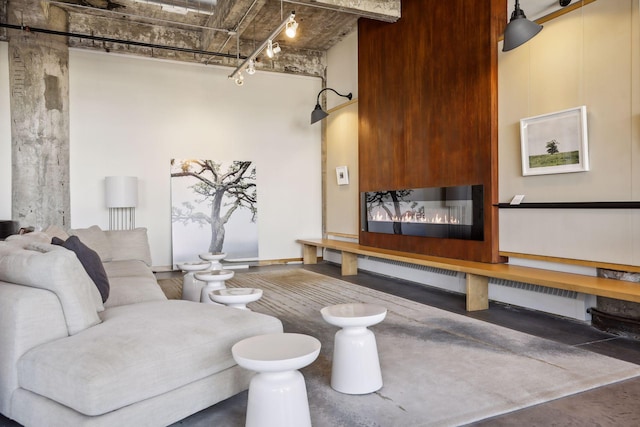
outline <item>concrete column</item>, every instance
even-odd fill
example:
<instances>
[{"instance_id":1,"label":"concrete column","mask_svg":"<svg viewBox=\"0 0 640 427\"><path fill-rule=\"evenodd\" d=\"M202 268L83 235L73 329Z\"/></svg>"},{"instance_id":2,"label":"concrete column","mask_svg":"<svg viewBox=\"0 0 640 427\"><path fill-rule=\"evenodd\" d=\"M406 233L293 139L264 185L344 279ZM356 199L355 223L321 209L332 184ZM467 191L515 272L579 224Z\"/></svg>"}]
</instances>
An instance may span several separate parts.
<instances>
[{"instance_id":1,"label":"concrete column","mask_svg":"<svg viewBox=\"0 0 640 427\"><path fill-rule=\"evenodd\" d=\"M70 224L69 162L69 82L68 69L69 55L66 37L16 30L8 30L12 153L12 218L24 226L45 227L53 224L68 228ZM31 1L19 2L10 1L8 5L8 17L12 24L23 24L35 27L39 24L46 23L46 28L64 31L67 25L66 14L58 8L34 8L26 15L24 6ZM34 16L34 10L41 12L41 16Z\"/></svg>"}]
</instances>

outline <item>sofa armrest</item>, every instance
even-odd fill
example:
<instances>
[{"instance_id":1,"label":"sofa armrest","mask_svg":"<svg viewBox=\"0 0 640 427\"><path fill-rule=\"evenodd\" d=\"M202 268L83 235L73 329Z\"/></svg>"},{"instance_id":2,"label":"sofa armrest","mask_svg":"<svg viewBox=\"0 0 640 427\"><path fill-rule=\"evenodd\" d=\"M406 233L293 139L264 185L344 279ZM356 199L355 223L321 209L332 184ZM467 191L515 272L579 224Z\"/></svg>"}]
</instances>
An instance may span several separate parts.
<instances>
[{"instance_id":1,"label":"sofa armrest","mask_svg":"<svg viewBox=\"0 0 640 427\"><path fill-rule=\"evenodd\" d=\"M17 362L20 357L33 347L57 339L68 336L67 327L62 307L58 298L53 292L42 289L18 285L0 281L0 412L11 417L11 397L14 390L18 388L17 369Z\"/></svg>"}]
</instances>

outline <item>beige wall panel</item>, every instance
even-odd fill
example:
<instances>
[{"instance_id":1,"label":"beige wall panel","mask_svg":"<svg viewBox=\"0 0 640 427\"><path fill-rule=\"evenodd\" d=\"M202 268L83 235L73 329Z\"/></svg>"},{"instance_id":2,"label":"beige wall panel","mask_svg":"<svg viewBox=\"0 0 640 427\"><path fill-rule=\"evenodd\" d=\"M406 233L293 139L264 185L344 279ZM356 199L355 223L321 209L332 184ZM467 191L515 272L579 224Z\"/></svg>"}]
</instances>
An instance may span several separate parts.
<instances>
[{"instance_id":1,"label":"beige wall panel","mask_svg":"<svg viewBox=\"0 0 640 427\"><path fill-rule=\"evenodd\" d=\"M359 230L358 153L358 105L356 101L331 112L327 120L327 154L326 165L327 169L326 180L327 201L326 212L326 229L328 233L336 233L357 235ZM347 166L349 177L349 185L338 185L335 169L339 166Z\"/></svg>"},{"instance_id":2,"label":"beige wall panel","mask_svg":"<svg viewBox=\"0 0 640 427\"><path fill-rule=\"evenodd\" d=\"M632 152L631 156L633 165L640 165L640 1L633 2L632 13L632 40L631 44L632 64L632 124L631 128L632 136L632 142L631 146ZM637 166L632 169L632 200L640 200L640 167ZM639 237L636 248L636 256L640 258L640 239ZM640 224L637 224L635 235L640 236Z\"/></svg>"},{"instance_id":3,"label":"beige wall panel","mask_svg":"<svg viewBox=\"0 0 640 427\"><path fill-rule=\"evenodd\" d=\"M581 12L584 8L567 14L545 24L542 32L531 41L529 63L530 73L528 117L574 107L584 103L582 91L583 53L583 16Z\"/></svg>"},{"instance_id":4,"label":"beige wall panel","mask_svg":"<svg viewBox=\"0 0 640 427\"><path fill-rule=\"evenodd\" d=\"M589 113L589 136L592 172L587 173L593 176L588 192L603 200L631 200L631 172L632 168L631 147L631 99L633 83L631 64L631 55L632 35L631 28L632 16L631 9L632 1L626 0L615 1L598 1L585 8L585 24L584 28L585 46L584 82L585 90L585 100Z\"/></svg>"},{"instance_id":5,"label":"beige wall panel","mask_svg":"<svg viewBox=\"0 0 640 427\"><path fill-rule=\"evenodd\" d=\"M500 212L500 250L505 251L555 257L633 265L640 265L633 255L633 246L637 244L629 237L633 228L633 223L639 223L638 214L630 210L572 210L568 215L567 210L549 209L507 209Z\"/></svg>"},{"instance_id":6,"label":"beige wall panel","mask_svg":"<svg viewBox=\"0 0 640 427\"><path fill-rule=\"evenodd\" d=\"M499 197L501 202L508 202L516 194L525 194L525 202L618 201L640 200L640 57L638 0L600 0L545 23L543 31L528 43L512 51L499 54ZM637 211L604 210L600 211L556 210L551 214L542 214L550 211L504 210L500 210L500 250L617 263L640 264L640 222ZM519 119L575 107L586 104L588 115L588 132L591 170L587 172L522 177L521 165Z\"/></svg>"},{"instance_id":7,"label":"beige wall panel","mask_svg":"<svg viewBox=\"0 0 640 427\"><path fill-rule=\"evenodd\" d=\"M500 201L507 201L523 189L525 182L522 177L520 136L519 119L529 115L528 109L529 101L528 97L529 85L522 83L530 80L530 69L528 65L530 61L530 46L526 44L509 52L500 54L498 58L498 66L499 72L498 76L499 134L499 152L498 156L499 168L499 193ZM499 43L499 50L502 51L502 43Z\"/></svg>"}]
</instances>

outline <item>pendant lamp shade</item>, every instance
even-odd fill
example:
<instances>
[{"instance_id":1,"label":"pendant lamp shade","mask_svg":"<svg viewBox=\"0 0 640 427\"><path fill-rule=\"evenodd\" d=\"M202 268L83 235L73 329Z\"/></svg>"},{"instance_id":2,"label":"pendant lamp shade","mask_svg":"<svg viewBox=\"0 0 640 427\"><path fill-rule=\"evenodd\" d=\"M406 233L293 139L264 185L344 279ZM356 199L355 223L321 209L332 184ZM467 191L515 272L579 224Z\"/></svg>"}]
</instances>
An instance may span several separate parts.
<instances>
[{"instance_id":1,"label":"pendant lamp shade","mask_svg":"<svg viewBox=\"0 0 640 427\"><path fill-rule=\"evenodd\" d=\"M511 18L505 30L504 35L503 51L509 51L521 45L529 40L539 33L542 30L543 26L531 21L527 19L524 13L520 8L518 0L516 0L515 8L511 16Z\"/></svg>"}]
</instances>

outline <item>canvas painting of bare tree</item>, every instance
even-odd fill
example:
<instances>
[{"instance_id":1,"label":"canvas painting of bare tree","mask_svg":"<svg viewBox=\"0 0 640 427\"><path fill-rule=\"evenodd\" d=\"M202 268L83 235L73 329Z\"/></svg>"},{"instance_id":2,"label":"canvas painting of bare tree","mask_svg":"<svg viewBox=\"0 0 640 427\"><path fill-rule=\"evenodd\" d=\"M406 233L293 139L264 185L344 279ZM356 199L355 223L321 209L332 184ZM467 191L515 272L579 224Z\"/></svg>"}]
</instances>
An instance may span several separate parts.
<instances>
[{"instance_id":1,"label":"canvas painting of bare tree","mask_svg":"<svg viewBox=\"0 0 640 427\"><path fill-rule=\"evenodd\" d=\"M198 261L200 254L210 252L223 252L227 254L225 260L246 262L258 259L257 197L256 169L252 161L220 161L193 159L171 159L172 235L173 264Z\"/></svg>"}]
</instances>

